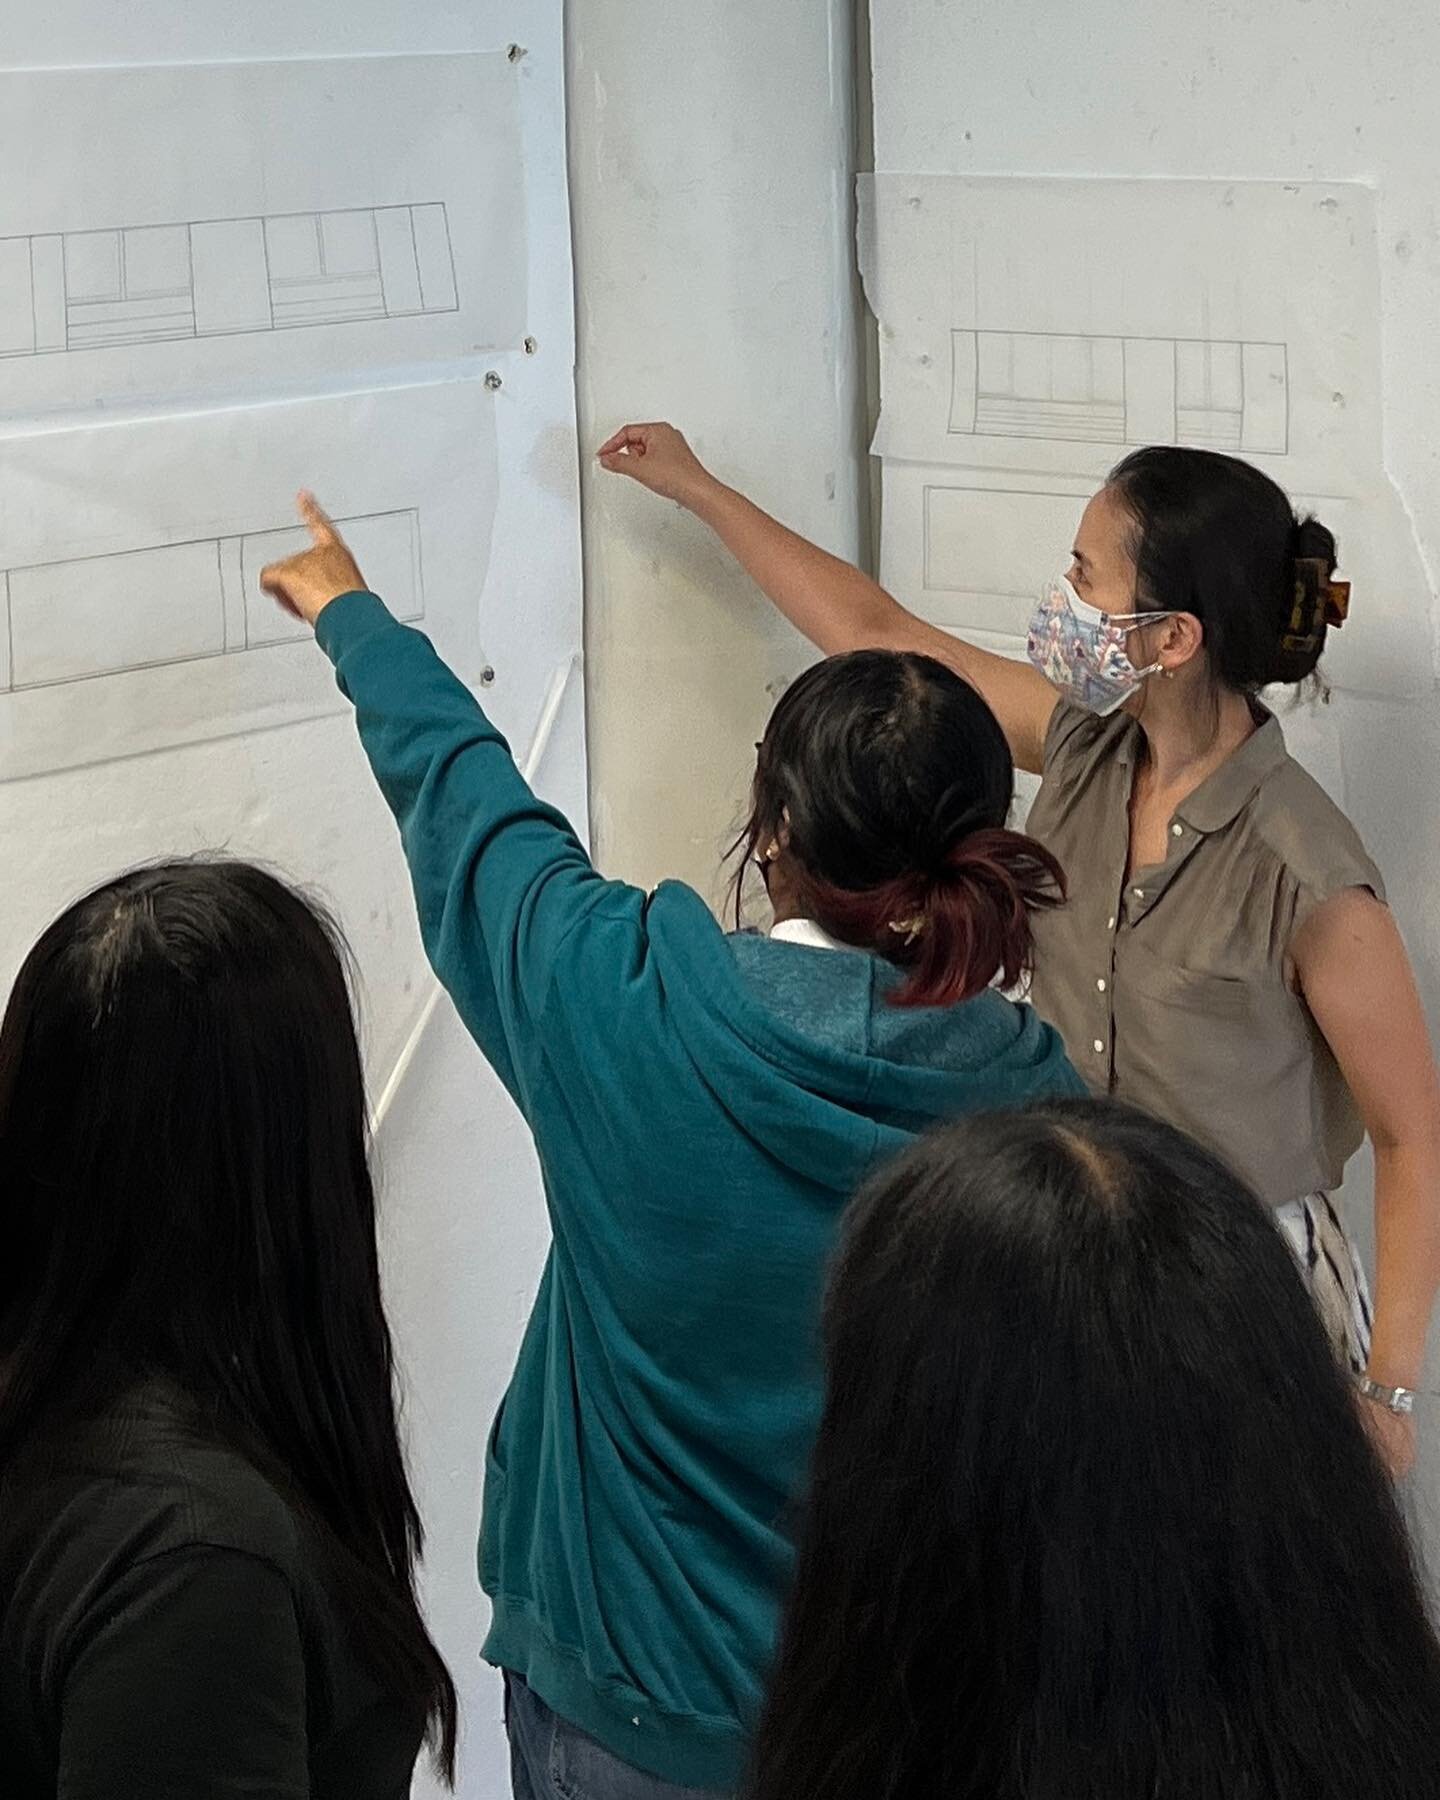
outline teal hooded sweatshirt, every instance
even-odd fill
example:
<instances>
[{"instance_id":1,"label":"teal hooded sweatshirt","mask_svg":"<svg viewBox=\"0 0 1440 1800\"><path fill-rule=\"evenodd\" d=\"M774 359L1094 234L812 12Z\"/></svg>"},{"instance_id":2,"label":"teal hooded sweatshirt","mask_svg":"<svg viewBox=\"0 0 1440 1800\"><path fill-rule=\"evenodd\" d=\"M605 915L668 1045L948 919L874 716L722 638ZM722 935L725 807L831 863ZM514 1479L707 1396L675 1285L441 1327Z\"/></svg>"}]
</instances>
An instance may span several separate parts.
<instances>
[{"instance_id":1,"label":"teal hooded sweatshirt","mask_svg":"<svg viewBox=\"0 0 1440 1800\"><path fill-rule=\"evenodd\" d=\"M724 934L697 893L673 883L650 894L599 876L567 821L530 792L500 735L422 635L397 623L375 596L354 592L324 610L316 632L356 710L362 746L402 832L428 956L471 1033L526 1118L537 1143L554 1240L514 1374L488 1444L479 1574L494 1611L485 1657L522 1677L555 1712L637 1767L685 1787L732 1789L744 1767L792 1563L791 1529L823 1398L819 1324L825 1270L847 1200L862 1181L936 1120L1083 1091L1051 1027L991 990L953 1009L898 1009L888 1004L897 973L879 958Z\"/></svg>"}]
</instances>

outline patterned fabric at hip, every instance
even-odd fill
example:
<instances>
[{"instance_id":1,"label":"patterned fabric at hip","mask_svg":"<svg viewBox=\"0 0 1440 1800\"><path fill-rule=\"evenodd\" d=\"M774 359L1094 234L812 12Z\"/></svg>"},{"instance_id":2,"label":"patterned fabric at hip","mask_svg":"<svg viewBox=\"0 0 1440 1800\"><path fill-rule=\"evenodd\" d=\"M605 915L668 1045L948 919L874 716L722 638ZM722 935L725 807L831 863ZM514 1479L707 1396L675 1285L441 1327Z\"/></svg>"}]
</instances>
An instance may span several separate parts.
<instances>
[{"instance_id":1,"label":"patterned fabric at hip","mask_svg":"<svg viewBox=\"0 0 1440 1800\"><path fill-rule=\"evenodd\" d=\"M1372 1323L1371 1299L1365 1272L1353 1244L1328 1195L1316 1193L1276 1209L1275 1218L1305 1276L1328 1335L1338 1355L1353 1373L1363 1373L1369 1359Z\"/></svg>"}]
</instances>

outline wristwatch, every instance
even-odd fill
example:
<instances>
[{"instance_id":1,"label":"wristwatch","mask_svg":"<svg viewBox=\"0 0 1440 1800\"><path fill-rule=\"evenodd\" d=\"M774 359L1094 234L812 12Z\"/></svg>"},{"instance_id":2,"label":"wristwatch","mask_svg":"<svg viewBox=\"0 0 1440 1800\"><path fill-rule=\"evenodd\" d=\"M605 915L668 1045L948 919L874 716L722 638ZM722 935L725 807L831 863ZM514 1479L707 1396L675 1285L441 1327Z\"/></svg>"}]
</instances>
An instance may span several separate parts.
<instances>
[{"instance_id":1,"label":"wristwatch","mask_svg":"<svg viewBox=\"0 0 1440 1800\"><path fill-rule=\"evenodd\" d=\"M1356 1377L1359 1390L1364 1397L1400 1416L1413 1415L1416 1398L1415 1391L1402 1387L1388 1387L1376 1382L1367 1375L1361 1375Z\"/></svg>"}]
</instances>

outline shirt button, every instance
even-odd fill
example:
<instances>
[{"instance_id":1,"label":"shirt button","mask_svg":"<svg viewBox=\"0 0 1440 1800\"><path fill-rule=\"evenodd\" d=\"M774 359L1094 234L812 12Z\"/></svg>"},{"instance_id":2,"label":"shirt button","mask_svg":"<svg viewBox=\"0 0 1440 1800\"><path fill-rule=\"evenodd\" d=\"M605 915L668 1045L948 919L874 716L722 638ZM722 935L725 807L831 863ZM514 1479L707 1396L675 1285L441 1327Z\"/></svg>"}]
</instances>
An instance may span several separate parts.
<instances>
[{"instance_id":1,"label":"shirt button","mask_svg":"<svg viewBox=\"0 0 1440 1800\"><path fill-rule=\"evenodd\" d=\"M1107 981L1103 978L1097 979L1097 990L1103 994L1107 988Z\"/></svg>"},{"instance_id":2,"label":"shirt button","mask_svg":"<svg viewBox=\"0 0 1440 1800\"><path fill-rule=\"evenodd\" d=\"M1139 888L1132 889L1133 897L1136 901L1143 901L1145 897L1144 890Z\"/></svg>"},{"instance_id":3,"label":"shirt button","mask_svg":"<svg viewBox=\"0 0 1440 1800\"><path fill-rule=\"evenodd\" d=\"M1094 1050L1097 1055L1103 1055L1105 1050L1105 1045L1103 1040L1098 1039L1094 1041Z\"/></svg>"},{"instance_id":4,"label":"shirt button","mask_svg":"<svg viewBox=\"0 0 1440 1800\"><path fill-rule=\"evenodd\" d=\"M1116 918L1112 915L1107 922L1107 931L1114 931L1116 924Z\"/></svg>"},{"instance_id":5,"label":"shirt button","mask_svg":"<svg viewBox=\"0 0 1440 1800\"><path fill-rule=\"evenodd\" d=\"M1184 828L1181 824L1177 823L1172 825L1172 835L1178 839L1183 836Z\"/></svg>"}]
</instances>

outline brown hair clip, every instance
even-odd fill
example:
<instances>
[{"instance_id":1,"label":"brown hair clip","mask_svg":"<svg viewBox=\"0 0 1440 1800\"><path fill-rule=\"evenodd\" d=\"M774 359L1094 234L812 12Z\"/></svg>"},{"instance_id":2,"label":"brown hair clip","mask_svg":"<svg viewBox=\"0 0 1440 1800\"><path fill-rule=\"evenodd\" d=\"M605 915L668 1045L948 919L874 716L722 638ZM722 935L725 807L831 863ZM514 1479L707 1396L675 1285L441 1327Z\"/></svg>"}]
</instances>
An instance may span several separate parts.
<instances>
[{"instance_id":1,"label":"brown hair clip","mask_svg":"<svg viewBox=\"0 0 1440 1800\"><path fill-rule=\"evenodd\" d=\"M1324 592L1324 618L1327 626L1338 629L1344 625L1348 617L1351 589L1350 581L1336 581L1327 577Z\"/></svg>"},{"instance_id":2,"label":"brown hair clip","mask_svg":"<svg viewBox=\"0 0 1440 1800\"><path fill-rule=\"evenodd\" d=\"M1282 638L1282 648L1293 653L1306 653L1317 645L1324 628L1341 628L1348 617L1351 588L1349 581L1334 581L1324 562L1315 558L1296 559L1293 604L1287 630Z\"/></svg>"}]
</instances>

